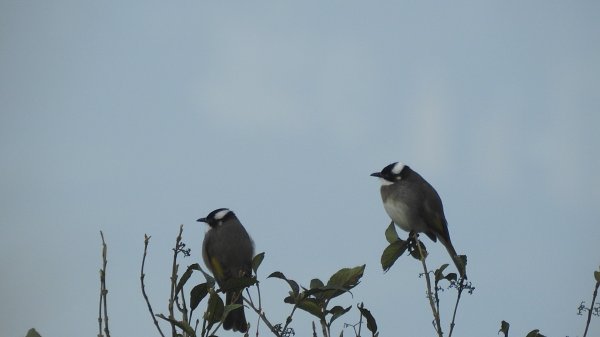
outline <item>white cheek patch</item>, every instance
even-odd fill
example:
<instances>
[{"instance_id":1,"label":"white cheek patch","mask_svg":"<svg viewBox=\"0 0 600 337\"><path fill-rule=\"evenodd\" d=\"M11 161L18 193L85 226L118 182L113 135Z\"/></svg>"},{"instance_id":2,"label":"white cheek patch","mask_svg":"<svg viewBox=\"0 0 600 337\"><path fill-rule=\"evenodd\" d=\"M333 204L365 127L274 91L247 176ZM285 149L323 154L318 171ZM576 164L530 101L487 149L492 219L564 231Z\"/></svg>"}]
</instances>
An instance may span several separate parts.
<instances>
[{"instance_id":1,"label":"white cheek patch","mask_svg":"<svg viewBox=\"0 0 600 337\"><path fill-rule=\"evenodd\" d=\"M392 174L397 175L401 173L405 166L403 163L399 162L397 163L396 163L392 169Z\"/></svg>"},{"instance_id":2,"label":"white cheek patch","mask_svg":"<svg viewBox=\"0 0 600 337\"><path fill-rule=\"evenodd\" d=\"M230 211L231 210L225 209L216 213L214 217L215 220L222 220Z\"/></svg>"},{"instance_id":3,"label":"white cheek patch","mask_svg":"<svg viewBox=\"0 0 600 337\"><path fill-rule=\"evenodd\" d=\"M380 181L382 186L386 186L391 185L395 182L391 182L383 178L379 178Z\"/></svg>"}]
</instances>

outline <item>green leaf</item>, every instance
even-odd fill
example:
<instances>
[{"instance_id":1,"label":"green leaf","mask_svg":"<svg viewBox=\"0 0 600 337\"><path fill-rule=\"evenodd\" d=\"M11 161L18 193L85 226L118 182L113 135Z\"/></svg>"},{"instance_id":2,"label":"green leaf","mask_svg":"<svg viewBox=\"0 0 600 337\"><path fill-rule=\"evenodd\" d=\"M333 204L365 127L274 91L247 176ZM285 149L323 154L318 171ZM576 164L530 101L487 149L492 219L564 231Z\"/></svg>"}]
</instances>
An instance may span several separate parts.
<instances>
[{"instance_id":1,"label":"green leaf","mask_svg":"<svg viewBox=\"0 0 600 337\"><path fill-rule=\"evenodd\" d=\"M381 259L381 264L384 272L387 272L393 265L396 261L406 250L408 246L407 241L399 240L393 243L386 247L382 254Z\"/></svg>"},{"instance_id":2,"label":"green leaf","mask_svg":"<svg viewBox=\"0 0 600 337\"><path fill-rule=\"evenodd\" d=\"M324 287L324 285L322 281L316 278L314 279L312 279L310 283L310 289L313 289L320 288Z\"/></svg>"},{"instance_id":3,"label":"green leaf","mask_svg":"<svg viewBox=\"0 0 600 337\"><path fill-rule=\"evenodd\" d=\"M209 292L210 294L206 311L204 317L208 322L210 324L214 324L220 322L223 316L224 308L224 304L222 300L218 294L211 290Z\"/></svg>"},{"instance_id":4,"label":"green leaf","mask_svg":"<svg viewBox=\"0 0 600 337\"><path fill-rule=\"evenodd\" d=\"M222 319L224 321L229 313L234 310L244 306L241 304L228 304L230 305L226 305L224 308Z\"/></svg>"},{"instance_id":5,"label":"green leaf","mask_svg":"<svg viewBox=\"0 0 600 337\"><path fill-rule=\"evenodd\" d=\"M501 331L504 335L504 337L508 337L508 335L510 324L507 322L503 320L502 319L501 326L501 327L499 331L498 330L498 335Z\"/></svg>"},{"instance_id":6,"label":"green leaf","mask_svg":"<svg viewBox=\"0 0 600 337\"><path fill-rule=\"evenodd\" d=\"M436 285L440 280L445 279L443 272L449 265L450 264L444 264L437 269L434 271L435 280Z\"/></svg>"},{"instance_id":7,"label":"green leaf","mask_svg":"<svg viewBox=\"0 0 600 337\"><path fill-rule=\"evenodd\" d=\"M353 268L343 268L339 270L332 275L327 282L327 286L332 286L350 289L357 285L364 273L366 265L363 264L362 266L358 266Z\"/></svg>"},{"instance_id":8,"label":"green leaf","mask_svg":"<svg viewBox=\"0 0 600 337\"><path fill-rule=\"evenodd\" d=\"M190 306L192 310L195 310L199 303L207 296L209 287L207 283L203 283L198 285L197 285L191 290L190 295Z\"/></svg>"},{"instance_id":9,"label":"green leaf","mask_svg":"<svg viewBox=\"0 0 600 337\"><path fill-rule=\"evenodd\" d=\"M311 280L310 285L310 289L303 292L303 296L306 297L313 296L320 301L323 297L323 293L327 290L325 286L321 280L317 278Z\"/></svg>"},{"instance_id":10,"label":"green leaf","mask_svg":"<svg viewBox=\"0 0 600 337\"><path fill-rule=\"evenodd\" d=\"M343 268L338 271L331 276L326 286L328 288L333 289L328 292L323 294L324 297L331 299L338 296L351 289L355 287L359 283L364 271L366 265L364 265L351 268Z\"/></svg>"},{"instance_id":11,"label":"green leaf","mask_svg":"<svg viewBox=\"0 0 600 337\"><path fill-rule=\"evenodd\" d=\"M526 337L545 337L545 336L539 333L539 329L535 329L533 330L526 335Z\"/></svg>"},{"instance_id":12,"label":"green leaf","mask_svg":"<svg viewBox=\"0 0 600 337\"><path fill-rule=\"evenodd\" d=\"M41 337L41 335L35 330L37 329L32 328L30 329L29 329L26 335L26 337Z\"/></svg>"},{"instance_id":13,"label":"green leaf","mask_svg":"<svg viewBox=\"0 0 600 337\"><path fill-rule=\"evenodd\" d=\"M360 311L362 316L366 318L367 322L367 327L371 332L373 336L376 336L378 327L375 319L369 310L365 308L364 307L363 303L362 303L358 306L357 304L357 306Z\"/></svg>"},{"instance_id":14,"label":"green leaf","mask_svg":"<svg viewBox=\"0 0 600 337\"><path fill-rule=\"evenodd\" d=\"M310 289L302 292L302 296L306 297L313 296L317 299L321 299L325 298L330 299L338 296L342 294L347 292L351 294L351 291L346 288L342 287L330 286L322 286L324 287Z\"/></svg>"},{"instance_id":15,"label":"green leaf","mask_svg":"<svg viewBox=\"0 0 600 337\"><path fill-rule=\"evenodd\" d=\"M256 274L258 269L262 262L264 258L265 253L263 252L261 253L260 253L255 256L254 257L252 261L252 268L255 274Z\"/></svg>"},{"instance_id":16,"label":"green leaf","mask_svg":"<svg viewBox=\"0 0 600 337\"><path fill-rule=\"evenodd\" d=\"M449 281L456 281L458 279L458 275L455 273L450 273L446 275L445 278L446 279Z\"/></svg>"},{"instance_id":17,"label":"green leaf","mask_svg":"<svg viewBox=\"0 0 600 337\"><path fill-rule=\"evenodd\" d=\"M340 306L335 306L329 310L328 309L328 313L332 315L329 321L329 327L332 323L332 322L346 313L353 307L351 306L346 307L348 308L344 308Z\"/></svg>"},{"instance_id":18,"label":"green leaf","mask_svg":"<svg viewBox=\"0 0 600 337\"><path fill-rule=\"evenodd\" d=\"M323 312L320 305L319 304L316 299L309 298L305 298L303 299L297 303L298 308L299 308L311 314L320 319L324 318Z\"/></svg>"},{"instance_id":19,"label":"green leaf","mask_svg":"<svg viewBox=\"0 0 600 337\"><path fill-rule=\"evenodd\" d=\"M198 263L193 263L195 264L190 265L184 273L180 278L180 279L176 286L175 294L179 294L185 284L189 279L191 276L193 272L193 270L200 270L200 267Z\"/></svg>"},{"instance_id":20,"label":"green leaf","mask_svg":"<svg viewBox=\"0 0 600 337\"><path fill-rule=\"evenodd\" d=\"M284 298L284 303L291 304L296 304L297 297L292 297L291 295Z\"/></svg>"},{"instance_id":21,"label":"green leaf","mask_svg":"<svg viewBox=\"0 0 600 337\"><path fill-rule=\"evenodd\" d=\"M400 240L398 235L393 221L392 221L388 227L385 232L385 235L386 239L390 244Z\"/></svg>"},{"instance_id":22,"label":"green leaf","mask_svg":"<svg viewBox=\"0 0 600 337\"><path fill-rule=\"evenodd\" d=\"M600 282L600 271L596 271L595 270L594 275L596 282Z\"/></svg>"},{"instance_id":23,"label":"green leaf","mask_svg":"<svg viewBox=\"0 0 600 337\"><path fill-rule=\"evenodd\" d=\"M278 271L276 271L269 275L267 278L277 278L285 280L289 285L294 295L294 297L297 297L299 293L299 288L300 288L296 282L292 280L286 278L284 274Z\"/></svg>"},{"instance_id":24,"label":"green leaf","mask_svg":"<svg viewBox=\"0 0 600 337\"><path fill-rule=\"evenodd\" d=\"M344 288L351 289L359 283L360 279L363 275L366 265L363 265L352 268L343 268L338 271L332 275L327 284L327 286L331 286Z\"/></svg>"},{"instance_id":25,"label":"green leaf","mask_svg":"<svg viewBox=\"0 0 600 337\"><path fill-rule=\"evenodd\" d=\"M207 282L210 287L214 287L215 283L215 279L209 274L206 272L198 265L199 270L200 270Z\"/></svg>"}]
</instances>

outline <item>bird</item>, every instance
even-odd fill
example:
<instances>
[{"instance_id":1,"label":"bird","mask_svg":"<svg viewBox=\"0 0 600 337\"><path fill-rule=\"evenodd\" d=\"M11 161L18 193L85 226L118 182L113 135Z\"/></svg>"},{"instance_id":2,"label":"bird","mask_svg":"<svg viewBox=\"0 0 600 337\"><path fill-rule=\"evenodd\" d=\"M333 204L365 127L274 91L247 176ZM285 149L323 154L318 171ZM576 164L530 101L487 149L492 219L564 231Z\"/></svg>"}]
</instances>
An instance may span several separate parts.
<instances>
[{"instance_id":1,"label":"bird","mask_svg":"<svg viewBox=\"0 0 600 337\"><path fill-rule=\"evenodd\" d=\"M202 254L204 262L215 278L220 288L223 288L227 281L233 278L250 277L252 273L252 261L254 254L254 244L250 236L233 211L226 208L218 208L208 214L205 218L201 218L196 221L205 223L209 226L203 241ZM223 322L223 329L245 333L248 329L248 324L245 316L241 291L226 291L226 304L241 304L239 308L230 311Z\"/></svg>"},{"instance_id":2,"label":"bird","mask_svg":"<svg viewBox=\"0 0 600 337\"><path fill-rule=\"evenodd\" d=\"M438 240L444 245L457 268L461 277L466 278L466 266L458 255L451 241L447 221L444 214L442 201L436 190L419 174L406 165L400 162L396 162L386 166L379 172L372 173L371 176L379 178L381 183L380 193L385 211L394 223L405 231L413 233L425 233L434 243Z\"/></svg>"}]
</instances>

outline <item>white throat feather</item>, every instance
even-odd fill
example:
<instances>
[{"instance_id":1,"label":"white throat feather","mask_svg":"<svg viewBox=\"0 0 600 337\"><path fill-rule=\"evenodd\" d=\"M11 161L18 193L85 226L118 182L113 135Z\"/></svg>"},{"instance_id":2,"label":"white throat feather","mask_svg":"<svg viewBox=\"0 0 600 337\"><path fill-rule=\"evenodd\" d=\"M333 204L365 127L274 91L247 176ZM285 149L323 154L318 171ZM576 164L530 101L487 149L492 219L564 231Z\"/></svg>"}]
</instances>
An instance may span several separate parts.
<instances>
[{"instance_id":1,"label":"white throat feather","mask_svg":"<svg viewBox=\"0 0 600 337\"><path fill-rule=\"evenodd\" d=\"M394 182L389 181L383 178L379 178L381 185L382 186L388 186L393 184Z\"/></svg>"}]
</instances>

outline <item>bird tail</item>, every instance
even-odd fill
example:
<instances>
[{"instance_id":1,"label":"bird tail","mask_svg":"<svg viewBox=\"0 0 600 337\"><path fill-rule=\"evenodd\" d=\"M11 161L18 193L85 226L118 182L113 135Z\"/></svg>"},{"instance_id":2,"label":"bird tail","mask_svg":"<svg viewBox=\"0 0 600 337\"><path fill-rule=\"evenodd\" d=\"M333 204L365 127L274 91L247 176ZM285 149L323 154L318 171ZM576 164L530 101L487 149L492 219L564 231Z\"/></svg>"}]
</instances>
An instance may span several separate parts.
<instances>
[{"instance_id":1,"label":"bird tail","mask_svg":"<svg viewBox=\"0 0 600 337\"><path fill-rule=\"evenodd\" d=\"M248 329L248 325L246 319L244 311L243 302L241 292L226 292L226 304L237 304L243 305L242 306L229 312L225 319L223 323L223 328L226 330L232 330L237 331L245 333ZM231 302L236 298L235 299L234 303Z\"/></svg>"},{"instance_id":2,"label":"bird tail","mask_svg":"<svg viewBox=\"0 0 600 337\"><path fill-rule=\"evenodd\" d=\"M461 278L467 278L466 273L466 258L463 262L463 260L456 252L450 240L446 240L446 239L442 237L437 237L441 240L440 241L446 248L456 267L459 273Z\"/></svg>"}]
</instances>

